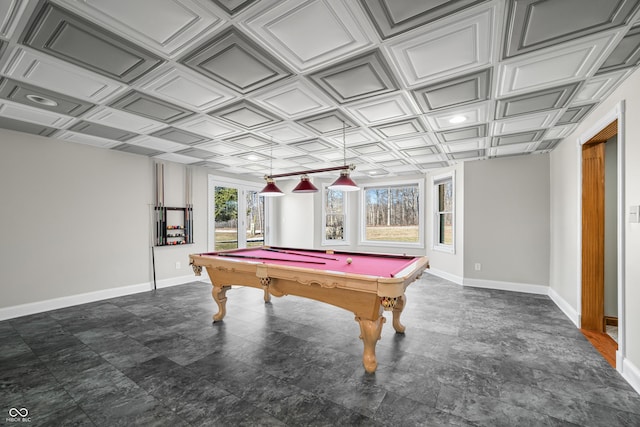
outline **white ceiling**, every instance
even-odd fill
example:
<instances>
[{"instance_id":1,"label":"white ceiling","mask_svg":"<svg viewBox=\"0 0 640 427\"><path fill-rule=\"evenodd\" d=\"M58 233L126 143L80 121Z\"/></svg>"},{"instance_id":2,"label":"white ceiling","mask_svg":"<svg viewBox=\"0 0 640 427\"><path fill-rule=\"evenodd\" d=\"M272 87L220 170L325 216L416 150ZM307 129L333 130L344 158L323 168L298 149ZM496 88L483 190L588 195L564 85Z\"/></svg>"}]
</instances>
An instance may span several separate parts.
<instances>
[{"instance_id":1,"label":"white ceiling","mask_svg":"<svg viewBox=\"0 0 640 427\"><path fill-rule=\"evenodd\" d=\"M169 161L198 165L229 173L263 177L273 164L273 174L343 165L343 126L345 135L347 162L356 164L355 176L394 176L417 173L462 161L549 151L636 69L640 60L640 0L492 0L423 1L419 0L32 0L6 0L0 3L0 127L38 134L70 142L124 151Z\"/></svg>"}]
</instances>

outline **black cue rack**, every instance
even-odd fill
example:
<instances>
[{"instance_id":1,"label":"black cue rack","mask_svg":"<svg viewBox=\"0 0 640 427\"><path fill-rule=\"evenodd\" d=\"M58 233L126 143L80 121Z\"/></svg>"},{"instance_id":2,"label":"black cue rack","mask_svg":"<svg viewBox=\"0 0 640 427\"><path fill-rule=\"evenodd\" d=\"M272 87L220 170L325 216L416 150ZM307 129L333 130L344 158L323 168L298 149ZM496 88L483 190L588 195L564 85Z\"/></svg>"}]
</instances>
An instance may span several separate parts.
<instances>
[{"instance_id":1,"label":"black cue rack","mask_svg":"<svg viewBox=\"0 0 640 427\"><path fill-rule=\"evenodd\" d=\"M189 205L185 207L174 207L158 206L154 207L156 220L156 237L155 246L173 246L193 243L193 206ZM178 214L171 214L175 212Z\"/></svg>"}]
</instances>

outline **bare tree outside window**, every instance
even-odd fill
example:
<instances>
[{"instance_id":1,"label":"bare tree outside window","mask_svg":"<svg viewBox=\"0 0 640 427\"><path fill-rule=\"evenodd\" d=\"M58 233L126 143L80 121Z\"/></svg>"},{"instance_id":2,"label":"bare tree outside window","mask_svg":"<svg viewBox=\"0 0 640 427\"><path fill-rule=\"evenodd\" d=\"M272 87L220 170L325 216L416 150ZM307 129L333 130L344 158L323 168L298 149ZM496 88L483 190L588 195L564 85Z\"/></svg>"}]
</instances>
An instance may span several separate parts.
<instances>
[{"instance_id":1,"label":"bare tree outside window","mask_svg":"<svg viewBox=\"0 0 640 427\"><path fill-rule=\"evenodd\" d=\"M369 187L365 189L365 212L366 217L365 230L365 241L380 241L414 243L420 243L420 215L419 194L420 190L418 184L410 184L408 185Z\"/></svg>"},{"instance_id":2,"label":"bare tree outside window","mask_svg":"<svg viewBox=\"0 0 640 427\"><path fill-rule=\"evenodd\" d=\"M325 191L325 241L345 241L345 224L346 220L345 216L345 192L338 190L332 190L327 188Z\"/></svg>"}]
</instances>

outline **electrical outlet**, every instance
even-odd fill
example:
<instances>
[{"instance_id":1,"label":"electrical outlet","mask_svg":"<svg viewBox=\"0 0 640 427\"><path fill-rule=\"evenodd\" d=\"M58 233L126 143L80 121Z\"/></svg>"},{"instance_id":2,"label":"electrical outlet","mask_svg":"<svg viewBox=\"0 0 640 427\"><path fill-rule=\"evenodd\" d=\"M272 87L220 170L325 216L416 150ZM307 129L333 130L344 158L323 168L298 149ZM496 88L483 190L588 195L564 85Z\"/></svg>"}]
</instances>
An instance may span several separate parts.
<instances>
[{"instance_id":1,"label":"electrical outlet","mask_svg":"<svg viewBox=\"0 0 640 427\"><path fill-rule=\"evenodd\" d=\"M481 271L481 263L475 263L474 268L477 271Z\"/></svg>"},{"instance_id":2,"label":"electrical outlet","mask_svg":"<svg viewBox=\"0 0 640 427\"><path fill-rule=\"evenodd\" d=\"M629 222L632 223L639 223L640 221L640 206L636 205L632 206L630 206L629 215Z\"/></svg>"},{"instance_id":3,"label":"electrical outlet","mask_svg":"<svg viewBox=\"0 0 640 427\"><path fill-rule=\"evenodd\" d=\"M176 269L180 269L181 268L181 264L179 261L175 263L175 267Z\"/></svg>"}]
</instances>

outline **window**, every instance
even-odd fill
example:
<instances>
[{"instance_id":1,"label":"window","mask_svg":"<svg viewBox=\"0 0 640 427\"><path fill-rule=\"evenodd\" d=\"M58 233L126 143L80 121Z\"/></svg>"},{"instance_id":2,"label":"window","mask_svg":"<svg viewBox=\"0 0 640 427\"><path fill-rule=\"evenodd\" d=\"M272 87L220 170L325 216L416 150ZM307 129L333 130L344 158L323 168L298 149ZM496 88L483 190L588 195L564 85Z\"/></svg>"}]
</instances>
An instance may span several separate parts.
<instances>
[{"instance_id":1,"label":"window","mask_svg":"<svg viewBox=\"0 0 640 427\"><path fill-rule=\"evenodd\" d=\"M258 195L259 189L253 184L228 178L220 179L209 175L209 231L208 246L209 250L222 250L264 245L266 222L264 199Z\"/></svg>"},{"instance_id":2,"label":"window","mask_svg":"<svg viewBox=\"0 0 640 427\"><path fill-rule=\"evenodd\" d=\"M345 245L349 244L348 240L347 217L347 193L339 190L331 190L325 185L323 188L323 232L322 245L333 245L340 244Z\"/></svg>"},{"instance_id":3,"label":"window","mask_svg":"<svg viewBox=\"0 0 640 427\"><path fill-rule=\"evenodd\" d=\"M434 230L434 249L450 252L454 252L455 233L454 222L455 215L454 208L455 195L454 188L454 174L453 172L446 174L433 177Z\"/></svg>"},{"instance_id":4,"label":"window","mask_svg":"<svg viewBox=\"0 0 640 427\"><path fill-rule=\"evenodd\" d=\"M361 243L376 245L395 246L406 246L423 247L422 195L422 182L410 181L392 183L382 186L365 186L363 190Z\"/></svg>"}]
</instances>

